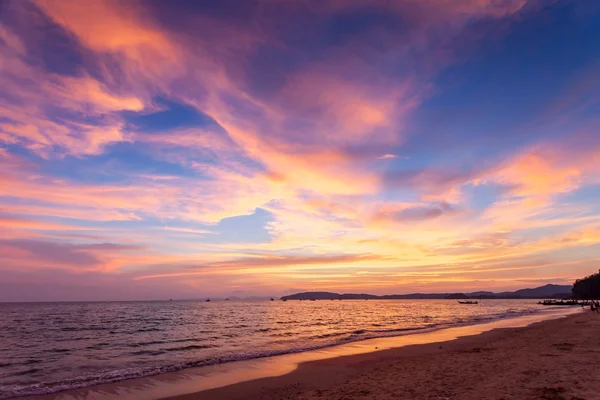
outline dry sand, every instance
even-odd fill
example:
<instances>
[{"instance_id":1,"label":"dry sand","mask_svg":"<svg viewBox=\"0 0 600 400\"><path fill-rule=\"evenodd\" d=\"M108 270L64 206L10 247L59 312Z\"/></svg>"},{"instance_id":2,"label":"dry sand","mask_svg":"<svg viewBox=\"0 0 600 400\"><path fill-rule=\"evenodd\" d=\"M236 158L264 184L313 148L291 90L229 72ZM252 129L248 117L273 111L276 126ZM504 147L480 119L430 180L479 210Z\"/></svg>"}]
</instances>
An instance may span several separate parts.
<instances>
[{"instance_id":1,"label":"dry sand","mask_svg":"<svg viewBox=\"0 0 600 400\"><path fill-rule=\"evenodd\" d=\"M260 379L173 398L178 400L299 399L337 399L341 400L362 399L384 400L391 399L456 400L517 399L556 400L600 400L600 315L588 311L562 319L546 321L524 328L496 330L448 342L420 345L311 362L302 364L294 372L278 377Z\"/></svg>"}]
</instances>

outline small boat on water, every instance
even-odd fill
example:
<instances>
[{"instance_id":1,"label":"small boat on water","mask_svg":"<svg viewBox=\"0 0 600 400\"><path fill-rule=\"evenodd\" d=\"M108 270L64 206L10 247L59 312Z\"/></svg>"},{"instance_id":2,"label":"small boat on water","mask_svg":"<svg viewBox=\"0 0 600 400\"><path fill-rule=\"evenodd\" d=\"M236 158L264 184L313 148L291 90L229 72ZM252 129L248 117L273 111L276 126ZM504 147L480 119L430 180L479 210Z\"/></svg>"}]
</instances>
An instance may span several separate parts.
<instances>
[{"instance_id":1,"label":"small boat on water","mask_svg":"<svg viewBox=\"0 0 600 400\"><path fill-rule=\"evenodd\" d=\"M458 303L461 304L478 304L478 301L472 300L466 300L462 301L458 300Z\"/></svg>"}]
</instances>

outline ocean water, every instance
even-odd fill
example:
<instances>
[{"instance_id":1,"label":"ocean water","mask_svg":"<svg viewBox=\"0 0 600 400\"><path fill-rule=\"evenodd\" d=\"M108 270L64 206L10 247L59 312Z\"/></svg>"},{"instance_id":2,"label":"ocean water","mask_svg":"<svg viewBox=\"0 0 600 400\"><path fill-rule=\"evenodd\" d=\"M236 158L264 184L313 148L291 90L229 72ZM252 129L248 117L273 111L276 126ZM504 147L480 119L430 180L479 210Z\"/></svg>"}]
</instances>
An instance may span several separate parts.
<instances>
[{"instance_id":1,"label":"ocean water","mask_svg":"<svg viewBox=\"0 0 600 400\"><path fill-rule=\"evenodd\" d=\"M451 300L346 300L342 301L212 301L37 303L0 303L0 399L48 393L200 366L309 350L372 338L410 334L453 326L472 324L549 310L533 300L483 300L477 305L461 305Z\"/></svg>"}]
</instances>

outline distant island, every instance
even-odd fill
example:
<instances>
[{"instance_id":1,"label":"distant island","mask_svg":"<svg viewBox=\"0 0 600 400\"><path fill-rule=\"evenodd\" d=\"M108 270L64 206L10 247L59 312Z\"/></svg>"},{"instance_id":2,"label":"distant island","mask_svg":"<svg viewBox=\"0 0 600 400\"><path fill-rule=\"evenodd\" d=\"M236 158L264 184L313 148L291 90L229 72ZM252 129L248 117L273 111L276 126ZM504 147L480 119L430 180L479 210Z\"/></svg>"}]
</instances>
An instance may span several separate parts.
<instances>
[{"instance_id":1,"label":"distant island","mask_svg":"<svg viewBox=\"0 0 600 400\"><path fill-rule=\"evenodd\" d=\"M495 293L487 291L481 291L466 293L418 293L397 295L386 295L356 294L350 293L342 294L330 292L306 292L298 293L281 297L281 300L346 300L385 299L393 300L396 299L532 299L555 298L561 299L571 297L572 286L568 285L560 285L548 284L535 288L531 288L523 289L512 292L505 292Z\"/></svg>"}]
</instances>

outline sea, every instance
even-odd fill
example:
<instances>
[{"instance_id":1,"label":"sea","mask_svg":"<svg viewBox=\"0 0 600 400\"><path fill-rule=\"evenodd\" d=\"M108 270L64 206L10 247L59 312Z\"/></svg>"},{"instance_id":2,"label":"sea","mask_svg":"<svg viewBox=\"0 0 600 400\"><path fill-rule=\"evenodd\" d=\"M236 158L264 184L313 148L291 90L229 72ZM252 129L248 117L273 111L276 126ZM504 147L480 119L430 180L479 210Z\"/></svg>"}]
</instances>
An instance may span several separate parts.
<instances>
[{"instance_id":1,"label":"sea","mask_svg":"<svg viewBox=\"0 0 600 400\"><path fill-rule=\"evenodd\" d=\"M454 300L324 300L318 301L177 301L125 302L4 303L0 303L0 399L44 394L191 368L311 350L374 338L415 334L450 327L475 324L547 311L552 307L538 305L536 300L481 300L477 305L462 305Z\"/></svg>"}]
</instances>

